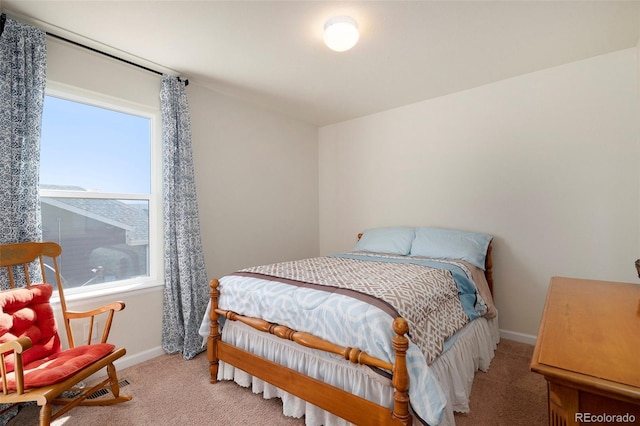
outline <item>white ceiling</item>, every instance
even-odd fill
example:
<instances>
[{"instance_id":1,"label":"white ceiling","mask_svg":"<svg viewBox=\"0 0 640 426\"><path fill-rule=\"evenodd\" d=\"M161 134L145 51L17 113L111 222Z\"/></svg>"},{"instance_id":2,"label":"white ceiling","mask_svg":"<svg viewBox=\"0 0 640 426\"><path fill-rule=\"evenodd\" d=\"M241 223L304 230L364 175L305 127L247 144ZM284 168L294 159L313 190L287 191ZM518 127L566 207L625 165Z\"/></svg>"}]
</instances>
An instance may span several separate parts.
<instances>
[{"instance_id":1,"label":"white ceiling","mask_svg":"<svg viewBox=\"0 0 640 426\"><path fill-rule=\"evenodd\" d=\"M633 1L346 1L63 1L0 0L0 6L9 16L27 19L51 32L92 45L96 42L177 72L194 82L253 101L313 124L325 125L456 92L522 74L634 46L638 43L640 24L640 2ZM322 27L329 17L345 14L357 19L361 32L360 42L350 51L338 54L322 45Z\"/></svg>"}]
</instances>

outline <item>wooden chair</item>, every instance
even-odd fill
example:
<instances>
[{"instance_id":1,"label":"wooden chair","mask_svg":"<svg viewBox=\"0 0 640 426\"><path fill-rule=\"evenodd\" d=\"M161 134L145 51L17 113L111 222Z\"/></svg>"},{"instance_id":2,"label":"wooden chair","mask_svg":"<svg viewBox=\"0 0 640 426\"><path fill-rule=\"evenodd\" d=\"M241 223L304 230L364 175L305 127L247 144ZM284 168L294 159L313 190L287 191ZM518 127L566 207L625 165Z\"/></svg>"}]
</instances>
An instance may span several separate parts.
<instances>
[{"instance_id":1,"label":"wooden chair","mask_svg":"<svg viewBox=\"0 0 640 426\"><path fill-rule=\"evenodd\" d=\"M6 272L11 289L0 291L0 369L2 381L0 404L16 404L24 402L35 401L40 408L40 425L45 426L77 405L109 405L131 400L131 396L119 395L119 382L113 362L124 355L126 350L107 343L114 313L125 308L124 302L115 302L87 312L76 312L67 310L57 258L63 251L58 244L50 242L31 242L0 245L0 273ZM46 268L52 268L58 290L63 319L68 340L68 349L62 350L52 307L48 301L54 289L47 279ZM77 346L72 331L71 320L82 320L90 325L86 344ZM84 387L82 382L105 367L108 376L92 387ZM99 314L105 324L99 343L92 343L92 330ZM102 389L110 390L110 397L87 399ZM53 413L52 404L63 406ZM33 275L33 270L38 270L42 277Z\"/></svg>"}]
</instances>

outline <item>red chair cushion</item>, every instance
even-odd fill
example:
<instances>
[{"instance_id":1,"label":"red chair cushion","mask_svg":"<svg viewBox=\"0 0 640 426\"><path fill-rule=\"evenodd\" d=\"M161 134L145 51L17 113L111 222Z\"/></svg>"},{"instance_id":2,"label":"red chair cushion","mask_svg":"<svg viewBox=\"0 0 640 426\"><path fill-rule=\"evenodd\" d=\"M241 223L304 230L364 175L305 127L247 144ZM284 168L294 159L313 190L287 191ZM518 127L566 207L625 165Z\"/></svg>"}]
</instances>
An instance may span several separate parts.
<instances>
[{"instance_id":1,"label":"red chair cushion","mask_svg":"<svg viewBox=\"0 0 640 426\"><path fill-rule=\"evenodd\" d=\"M25 389L51 385L63 381L77 372L108 354L114 350L115 346L107 343L101 343L97 344L85 345L62 351L55 354L49 357L34 361L24 366L24 371ZM14 373L7 374L9 390L16 390Z\"/></svg>"},{"instance_id":2,"label":"red chair cushion","mask_svg":"<svg viewBox=\"0 0 640 426\"><path fill-rule=\"evenodd\" d=\"M0 292L0 344L20 337L27 336L32 340L32 347L23 352L23 365L55 354L60 351L60 341L53 311L49 301L54 288L48 284L39 284L24 288L8 290ZM5 357L8 373L14 370L14 355L10 354Z\"/></svg>"},{"instance_id":3,"label":"red chair cushion","mask_svg":"<svg viewBox=\"0 0 640 426\"><path fill-rule=\"evenodd\" d=\"M14 289L0 292L0 344L20 337L27 336L32 340L32 346L23 353L25 389L51 385L62 381L99 359L113 351L115 346L111 344L102 343L76 347L61 352L59 339L53 310L49 302L54 288L48 284L38 284L26 288ZM8 390L15 390L14 366L15 358L14 354L10 354L5 357L7 369Z\"/></svg>"}]
</instances>

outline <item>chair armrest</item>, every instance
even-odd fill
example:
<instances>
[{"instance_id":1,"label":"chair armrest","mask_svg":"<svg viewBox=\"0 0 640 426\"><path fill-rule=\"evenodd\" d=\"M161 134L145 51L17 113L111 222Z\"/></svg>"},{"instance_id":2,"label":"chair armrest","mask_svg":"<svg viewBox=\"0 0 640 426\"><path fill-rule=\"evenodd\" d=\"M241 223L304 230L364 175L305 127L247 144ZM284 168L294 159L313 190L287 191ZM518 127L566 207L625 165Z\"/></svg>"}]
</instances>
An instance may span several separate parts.
<instances>
[{"instance_id":1,"label":"chair armrest","mask_svg":"<svg viewBox=\"0 0 640 426\"><path fill-rule=\"evenodd\" d=\"M12 352L14 355L14 373L16 388L16 392L20 394L24 393L24 372L23 367L22 352L28 349L32 346L32 340L28 337L21 337L14 340L6 342L0 345L0 371L2 382L2 390L5 395L8 393L7 367L6 365L5 356Z\"/></svg>"},{"instance_id":2,"label":"chair armrest","mask_svg":"<svg viewBox=\"0 0 640 426\"><path fill-rule=\"evenodd\" d=\"M117 302L113 302L98 308L88 311L66 311L66 316L71 319L85 318L89 317L93 317L102 313L112 311L114 312L124 310L125 306L124 302L119 301Z\"/></svg>"},{"instance_id":3,"label":"chair armrest","mask_svg":"<svg viewBox=\"0 0 640 426\"><path fill-rule=\"evenodd\" d=\"M20 354L24 351L32 346L32 340L28 337L25 336L0 344L0 354L4 355L6 353L12 351L16 353L16 354Z\"/></svg>"},{"instance_id":4,"label":"chair armrest","mask_svg":"<svg viewBox=\"0 0 640 426\"><path fill-rule=\"evenodd\" d=\"M125 303L121 301L116 301L89 311L65 311L63 314L67 328L68 337L70 337L69 346L74 347L75 343L71 334L71 328L68 321L72 320L86 318L90 318L90 321L87 340L84 344L91 344L93 328L97 316L103 314L106 318L105 322L102 328L102 334L101 343L105 343L107 342L113 318L115 312L122 311L125 307Z\"/></svg>"}]
</instances>

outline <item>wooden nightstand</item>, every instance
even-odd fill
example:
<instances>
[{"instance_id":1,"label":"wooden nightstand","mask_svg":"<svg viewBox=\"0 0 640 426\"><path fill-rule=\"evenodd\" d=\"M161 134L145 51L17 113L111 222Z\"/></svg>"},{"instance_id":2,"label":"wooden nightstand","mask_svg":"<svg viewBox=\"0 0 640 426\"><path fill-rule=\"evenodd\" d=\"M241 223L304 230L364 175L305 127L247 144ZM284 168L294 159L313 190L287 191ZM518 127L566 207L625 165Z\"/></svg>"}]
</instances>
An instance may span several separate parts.
<instances>
[{"instance_id":1,"label":"wooden nightstand","mask_svg":"<svg viewBox=\"0 0 640 426\"><path fill-rule=\"evenodd\" d=\"M634 284L554 277L551 281L531 365L531 370L544 375L548 383L549 423L555 426L587 424L640 424L640 285Z\"/></svg>"}]
</instances>

